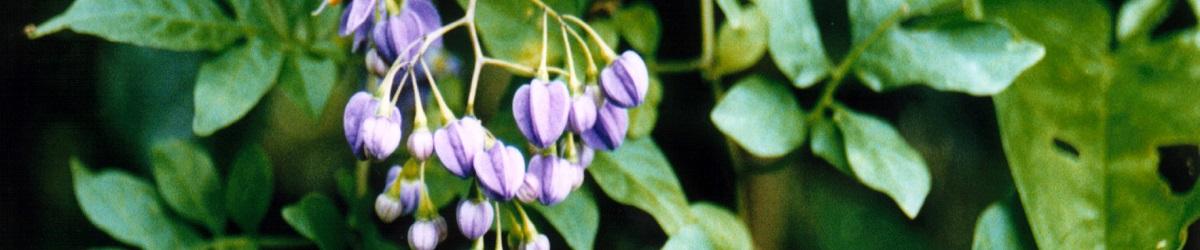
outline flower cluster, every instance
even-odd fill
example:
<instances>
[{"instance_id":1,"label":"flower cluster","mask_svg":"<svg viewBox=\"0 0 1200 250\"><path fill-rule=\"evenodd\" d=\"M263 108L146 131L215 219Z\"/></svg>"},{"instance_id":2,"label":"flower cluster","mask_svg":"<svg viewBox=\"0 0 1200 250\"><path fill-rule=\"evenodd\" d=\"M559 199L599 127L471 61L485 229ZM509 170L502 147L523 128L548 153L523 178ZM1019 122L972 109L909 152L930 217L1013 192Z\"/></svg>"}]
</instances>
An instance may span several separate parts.
<instances>
[{"instance_id":1,"label":"flower cluster","mask_svg":"<svg viewBox=\"0 0 1200 250\"><path fill-rule=\"evenodd\" d=\"M443 27L436 9L429 0L353 0L342 15L341 36L353 36L353 51L365 49L366 67L377 83L373 94L363 91L353 94L346 106L344 116L345 136L354 155L361 161L384 162L400 147L403 131L401 110L395 106L406 83L411 83L413 93L418 93L417 75L423 75L436 100L441 114L441 127L431 131L419 95L411 95L415 104L411 132L405 145L409 158L404 166L392 166L388 173L386 186L375 202L376 213L382 222L390 223L402 215L413 214L416 220L408 230L409 245L416 249L433 249L446 235L446 223L437 213L424 182L425 165L434 155L447 171L460 178L473 180L475 195L458 202L456 217L461 234L479 244L493 224L499 229L500 204L512 204L524 219L515 232L522 249L549 249L547 237L538 233L521 208L521 203L557 204L582 185L586 169L591 162L596 150L614 150L621 145L628 130L628 109L645 102L649 80L646 64L636 52L626 51L618 56L582 23L575 23L593 35L592 40L606 49L600 58L609 63L597 75L591 53L586 51L591 70L582 82L575 74L573 60L567 60L569 70L556 69L561 78L550 80L545 60L546 16L543 16L543 59L536 76L514 94L512 109L516 125L527 141L527 146L507 143L496 138L473 113L473 99L479 70L486 61L499 59L483 58L477 47L475 71L465 116L457 117L446 106L424 61L427 50L441 48L441 37L447 30L464 26L474 30L473 18L465 17ZM560 16L565 44L567 25ZM524 156L520 148L529 148L530 158ZM547 8L543 14L557 15ZM478 39L473 31L471 39Z\"/></svg>"}]
</instances>

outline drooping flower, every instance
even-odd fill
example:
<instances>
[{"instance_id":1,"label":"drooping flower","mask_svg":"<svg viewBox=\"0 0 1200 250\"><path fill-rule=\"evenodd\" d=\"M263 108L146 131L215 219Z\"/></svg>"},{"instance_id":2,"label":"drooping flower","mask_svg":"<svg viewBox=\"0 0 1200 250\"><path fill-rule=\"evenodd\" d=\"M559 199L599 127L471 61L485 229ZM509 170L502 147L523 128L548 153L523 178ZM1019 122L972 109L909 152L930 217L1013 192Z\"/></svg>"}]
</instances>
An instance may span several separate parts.
<instances>
[{"instance_id":1,"label":"drooping flower","mask_svg":"<svg viewBox=\"0 0 1200 250\"><path fill-rule=\"evenodd\" d=\"M543 205L553 205L558 203L565 199L572 190L577 177L578 168L570 164L567 160L554 156L535 155L530 161L528 172L536 176L540 185L540 191L538 199Z\"/></svg>"},{"instance_id":2,"label":"drooping flower","mask_svg":"<svg viewBox=\"0 0 1200 250\"><path fill-rule=\"evenodd\" d=\"M566 127L570 111L570 102L569 93L565 84L557 80L549 82L534 78L530 83L519 88L513 97L513 113L515 121L523 135L538 148L545 148L554 143L562 134Z\"/></svg>"},{"instance_id":3,"label":"drooping flower","mask_svg":"<svg viewBox=\"0 0 1200 250\"><path fill-rule=\"evenodd\" d=\"M400 144L402 133L402 122L401 115L398 109L394 107L378 107L391 111L387 113L371 115L363 120L359 128L359 132L363 145L363 152L370 158L376 161L382 161L391 155ZM377 105L390 105L390 103L384 102L377 102Z\"/></svg>"},{"instance_id":4,"label":"drooping flower","mask_svg":"<svg viewBox=\"0 0 1200 250\"><path fill-rule=\"evenodd\" d=\"M361 160L365 159L365 155L362 151L362 141L359 133L362 122L367 116L373 114L375 101L371 95L360 90L351 97L345 108L343 120L344 132L346 138L354 155Z\"/></svg>"},{"instance_id":5,"label":"drooping flower","mask_svg":"<svg viewBox=\"0 0 1200 250\"><path fill-rule=\"evenodd\" d=\"M375 0L353 0L342 14L340 23L339 32L342 36L354 35L352 46L352 51L357 51L359 47L365 45L370 35L374 22L372 17L377 14L382 2Z\"/></svg>"},{"instance_id":6,"label":"drooping flower","mask_svg":"<svg viewBox=\"0 0 1200 250\"><path fill-rule=\"evenodd\" d=\"M430 0L406 0L399 13L386 17L374 27L372 36L381 59L389 65L398 60L405 62L418 51L424 35L439 28L441 24L440 16ZM431 50L441 48L440 38L430 45Z\"/></svg>"},{"instance_id":7,"label":"drooping flower","mask_svg":"<svg viewBox=\"0 0 1200 250\"><path fill-rule=\"evenodd\" d=\"M528 172L524 175L522 184L518 191L516 196L518 200L522 202L529 203L533 202L537 200L541 194L541 184L539 180L539 176L531 172Z\"/></svg>"},{"instance_id":8,"label":"drooping flower","mask_svg":"<svg viewBox=\"0 0 1200 250\"><path fill-rule=\"evenodd\" d=\"M543 234L538 234L534 236L528 242L524 242L520 247L520 249L525 250L550 250L550 245L549 240L547 236Z\"/></svg>"},{"instance_id":9,"label":"drooping flower","mask_svg":"<svg viewBox=\"0 0 1200 250\"><path fill-rule=\"evenodd\" d=\"M408 180L401 178L400 181L400 201L402 210L402 214L410 214L415 211L419 203L421 193L424 187L419 180Z\"/></svg>"},{"instance_id":10,"label":"drooping flower","mask_svg":"<svg viewBox=\"0 0 1200 250\"><path fill-rule=\"evenodd\" d=\"M485 200L464 200L459 203L457 210L457 220L459 228L463 235L469 239L476 239L482 236L487 232L491 225L494 217L494 211L492 205Z\"/></svg>"},{"instance_id":11,"label":"drooping flower","mask_svg":"<svg viewBox=\"0 0 1200 250\"><path fill-rule=\"evenodd\" d=\"M569 127L572 132L581 133L590 129L594 124L596 120L596 101L594 96L598 95L596 88L587 88L584 94L573 97L571 104L571 109L569 119Z\"/></svg>"},{"instance_id":12,"label":"drooping flower","mask_svg":"<svg viewBox=\"0 0 1200 250\"><path fill-rule=\"evenodd\" d=\"M649 82L649 77L645 62L642 59L636 52L631 51L627 51L622 53L620 57L612 62L609 66L602 70L600 81L605 95L610 102L619 107L624 108L631 108L641 104L645 99L648 90Z\"/></svg>"},{"instance_id":13,"label":"drooping flower","mask_svg":"<svg viewBox=\"0 0 1200 250\"><path fill-rule=\"evenodd\" d=\"M524 159L520 152L514 147L505 145L497 139L492 148L484 152L475 154L474 161L474 166L475 174L484 191L491 197L496 199L505 201L510 200L516 195L518 190L523 183L525 163Z\"/></svg>"},{"instance_id":14,"label":"drooping flower","mask_svg":"<svg viewBox=\"0 0 1200 250\"><path fill-rule=\"evenodd\" d=\"M469 116L452 122L435 132L434 137L434 143L435 151L444 166L452 173L461 178L465 178L472 174L475 154L483 151L485 141L486 133L479 120Z\"/></svg>"},{"instance_id":15,"label":"drooping flower","mask_svg":"<svg viewBox=\"0 0 1200 250\"><path fill-rule=\"evenodd\" d=\"M409 244L412 249L427 250L435 249L438 243L446 237L447 231L447 227L444 220L440 217L436 217L431 219L419 219L412 224L408 232L408 240Z\"/></svg>"},{"instance_id":16,"label":"drooping flower","mask_svg":"<svg viewBox=\"0 0 1200 250\"><path fill-rule=\"evenodd\" d=\"M421 127L413 129L415 130L410 134L407 146L409 153L414 157L421 161L426 161L432 154L434 150L433 134L426 128Z\"/></svg>"},{"instance_id":17,"label":"drooping flower","mask_svg":"<svg viewBox=\"0 0 1200 250\"><path fill-rule=\"evenodd\" d=\"M627 110L614 105L610 102L605 102L599 111L595 125L589 130L582 133L581 136L584 142L590 147L596 149L610 151L615 149L622 144L628 130L628 115Z\"/></svg>"},{"instance_id":18,"label":"drooping flower","mask_svg":"<svg viewBox=\"0 0 1200 250\"><path fill-rule=\"evenodd\" d=\"M380 220L386 223L390 223L396 219L401 215L402 207L401 203L396 198L391 196L386 192L385 192L378 195L375 202L375 211Z\"/></svg>"}]
</instances>

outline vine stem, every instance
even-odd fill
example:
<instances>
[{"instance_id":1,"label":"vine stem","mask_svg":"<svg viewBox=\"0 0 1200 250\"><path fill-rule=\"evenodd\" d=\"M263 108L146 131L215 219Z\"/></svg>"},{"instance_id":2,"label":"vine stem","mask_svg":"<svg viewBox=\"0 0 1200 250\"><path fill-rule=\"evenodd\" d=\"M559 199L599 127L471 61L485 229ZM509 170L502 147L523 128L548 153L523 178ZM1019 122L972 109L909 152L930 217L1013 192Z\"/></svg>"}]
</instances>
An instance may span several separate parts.
<instances>
[{"instance_id":1,"label":"vine stem","mask_svg":"<svg viewBox=\"0 0 1200 250\"><path fill-rule=\"evenodd\" d=\"M357 197L361 198L366 194L367 190L367 179L369 167L370 164L366 161L357 161L356 166L356 193Z\"/></svg>"},{"instance_id":2,"label":"vine stem","mask_svg":"<svg viewBox=\"0 0 1200 250\"><path fill-rule=\"evenodd\" d=\"M861 42L855 44L851 51L833 70L829 82L823 87L821 98L805 121L810 123L821 117L823 112L833 104L833 98L837 88L844 82L845 75L849 72L850 68L867 49L877 41L909 11L907 5L903 5L875 28L869 36Z\"/></svg>"}]
</instances>

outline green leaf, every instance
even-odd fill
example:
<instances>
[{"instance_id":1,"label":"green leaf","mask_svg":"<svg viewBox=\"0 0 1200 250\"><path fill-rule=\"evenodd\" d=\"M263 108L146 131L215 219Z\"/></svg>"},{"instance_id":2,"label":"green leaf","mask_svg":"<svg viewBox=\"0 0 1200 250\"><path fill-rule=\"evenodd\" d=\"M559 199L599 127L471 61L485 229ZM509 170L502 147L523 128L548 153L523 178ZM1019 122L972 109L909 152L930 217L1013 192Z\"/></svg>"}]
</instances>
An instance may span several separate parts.
<instances>
[{"instance_id":1,"label":"green leaf","mask_svg":"<svg viewBox=\"0 0 1200 250\"><path fill-rule=\"evenodd\" d=\"M280 75L280 86L290 99L313 117L319 118L325 107L326 103L336 81L337 67L331 59L325 58L317 58L301 53L293 53L286 59Z\"/></svg>"},{"instance_id":2,"label":"green leaf","mask_svg":"<svg viewBox=\"0 0 1200 250\"><path fill-rule=\"evenodd\" d=\"M452 204L456 204L455 202L469 193L470 189L470 182L457 177L448 171L445 167L440 164L440 161L426 161L426 183L429 190L439 190L436 192L430 192L430 198L434 205L439 208ZM415 164L405 166L405 167L416 166L415 161L411 161Z\"/></svg>"},{"instance_id":3,"label":"green leaf","mask_svg":"<svg viewBox=\"0 0 1200 250\"><path fill-rule=\"evenodd\" d=\"M713 73L719 75L726 75L744 70L756 64L766 51L769 31L763 28L769 23L761 10L754 6L750 6L740 12L739 20L730 19L722 25L717 34L716 64L713 69Z\"/></svg>"},{"instance_id":4,"label":"green leaf","mask_svg":"<svg viewBox=\"0 0 1200 250\"><path fill-rule=\"evenodd\" d=\"M645 2L637 2L620 10L613 14L613 17L620 29L621 36L624 37L631 47L645 55L654 55L657 51L661 38L661 25L660 20L654 7ZM615 44L608 44L611 46L618 46Z\"/></svg>"},{"instance_id":5,"label":"green leaf","mask_svg":"<svg viewBox=\"0 0 1200 250\"><path fill-rule=\"evenodd\" d=\"M542 214L545 219L558 230L559 234L563 236L569 246L574 249L592 249L598 231L600 220L599 210L591 192L584 186L571 194L562 202L553 206L548 206L534 205L532 207Z\"/></svg>"},{"instance_id":6,"label":"green leaf","mask_svg":"<svg viewBox=\"0 0 1200 250\"><path fill-rule=\"evenodd\" d=\"M803 143L805 137L804 114L791 91L785 84L759 75L753 75L738 81L722 98L710 114L710 118L718 129L753 155L766 158L776 158L784 156Z\"/></svg>"},{"instance_id":7,"label":"green leaf","mask_svg":"<svg viewBox=\"0 0 1200 250\"><path fill-rule=\"evenodd\" d=\"M789 203L781 206L786 214L780 219L764 219L749 217L761 223L768 222L790 232L787 237L806 240L790 243L800 245L795 249L937 249L930 236L930 224L917 222L907 219L890 198L866 187L857 180L833 169L807 164L808 161L781 161L776 164L783 164L782 181L772 192L784 193L784 198L777 201ZM959 237L969 237L967 233L961 233ZM931 216L925 219L935 218Z\"/></svg>"},{"instance_id":8,"label":"green leaf","mask_svg":"<svg viewBox=\"0 0 1200 250\"><path fill-rule=\"evenodd\" d=\"M182 140L174 139L156 144L152 150L152 156L153 174L159 190L168 205L182 216L192 221L201 223L209 227L213 233L222 233L225 225L224 202L220 179L209 155L199 146Z\"/></svg>"},{"instance_id":9,"label":"green leaf","mask_svg":"<svg viewBox=\"0 0 1200 250\"><path fill-rule=\"evenodd\" d=\"M303 236L315 242L320 249L343 249L347 246L344 237L348 233L345 227L346 223L331 200L323 195L316 193L310 193L299 202L286 206L282 210L282 215L285 221L294 229Z\"/></svg>"},{"instance_id":10,"label":"green leaf","mask_svg":"<svg viewBox=\"0 0 1200 250\"><path fill-rule=\"evenodd\" d=\"M891 197L909 218L916 218L930 190L931 180L929 171L920 154L907 143L891 125L880 119L843 108L835 109L834 120L844 137L846 157L851 169L860 182L873 189L884 193Z\"/></svg>"},{"instance_id":11,"label":"green leaf","mask_svg":"<svg viewBox=\"0 0 1200 250\"><path fill-rule=\"evenodd\" d=\"M122 242L142 248L155 249L170 249L197 247L201 242L197 233L185 225L177 222L167 214L171 213L163 208L153 186L124 172L111 170L94 173L88 170L78 159L72 158L70 162L73 179L75 196L88 220L109 235Z\"/></svg>"},{"instance_id":12,"label":"green leaf","mask_svg":"<svg viewBox=\"0 0 1200 250\"><path fill-rule=\"evenodd\" d=\"M252 145L240 150L230 170L228 183L225 188L225 203L227 212L235 223L245 232L256 232L260 222L269 207L273 191L274 181L271 164L265 151L259 145Z\"/></svg>"},{"instance_id":13,"label":"green leaf","mask_svg":"<svg viewBox=\"0 0 1200 250\"><path fill-rule=\"evenodd\" d=\"M1022 212L1020 207L1009 200L1005 199L994 203L988 206L980 216L976 224L972 249L977 250L1022 249L1035 249L1034 243L1029 230L1029 226L1025 219L1025 214Z\"/></svg>"},{"instance_id":14,"label":"green leaf","mask_svg":"<svg viewBox=\"0 0 1200 250\"><path fill-rule=\"evenodd\" d=\"M528 66L539 65L542 49L542 13L541 9L528 0L490 0L477 2L475 17L475 22L483 44L490 56ZM561 34L557 21L551 18L547 23L551 28L548 32L547 56L548 64L553 65L560 61L564 52L562 43ZM548 0L544 2L561 15L579 15L584 7L574 0ZM460 6L466 7L468 0L457 0Z\"/></svg>"},{"instance_id":15,"label":"green leaf","mask_svg":"<svg viewBox=\"0 0 1200 250\"><path fill-rule=\"evenodd\" d=\"M650 77L650 82L645 102L643 104L629 110L629 129L626 135L627 138L637 139L642 137L649 136L655 127L658 119L658 108L662 98L663 93L661 81L655 74Z\"/></svg>"},{"instance_id":16,"label":"green leaf","mask_svg":"<svg viewBox=\"0 0 1200 250\"><path fill-rule=\"evenodd\" d=\"M669 163L651 138L627 140L618 150L611 152L597 152L596 158L588 171L596 182L606 194L616 202L636 207L650 214L659 224L668 235L672 235L685 225L693 223L695 219L689 211L686 197Z\"/></svg>"},{"instance_id":17,"label":"green leaf","mask_svg":"<svg viewBox=\"0 0 1200 250\"><path fill-rule=\"evenodd\" d=\"M246 45L225 52L217 58L204 63L201 67L194 92L195 114L193 121L193 133L202 136L207 136L239 120L249 112L274 84L279 73L283 59L279 52L266 46L262 40L252 39Z\"/></svg>"},{"instance_id":18,"label":"green leaf","mask_svg":"<svg viewBox=\"0 0 1200 250\"><path fill-rule=\"evenodd\" d=\"M1183 244L1182 233L1200 214L1200 193L1194 189L1177 191L1159 170L1160 164L1183 159L1158 153L1164 147L1200 144L1200 100L1195 97L1200 77L1200 43L1194 27L1183 33L1164 39L1113 48L1112 18L1104 4L1089 2L997 1L984 3L990 16L1001 18L1048 47L1046 59L1022 75L1011 88L994 99L1004 149L1032 231L1040 248L1104 248L1115 249L1138 248L1177 249ZM1035 20L1026 16L1044 17ZM1050 23L1037 20L1057 20Z\"/></svg>"},{"instance_id":19,"label":"green leaf","mask_svg":"<svg viewBox=\"0 0 1200 250\"><path fill-rule=\"evenodd\" d=\"M754 248L749 229L745 223L734 214L727 210L717 205L702 202L691 205L691 212L707 236L713 244L713 249L752 249Z\"/></svg>"},{"instance_id":20,"label":"green leaf","mask_svg":"<svg viewBox=\"0 0 1200 250\"><path fill-rule=\"evenodd\" d=\"M1147 37L1150 31L1167 17L1173 1L1155 0L1135 0L1125 2L1121 7L1117 24L1117 39L1122 42L1126 42L1135 37Z\"/></svg>"},{"instance_id":21,"label":"green leaf","mask_svg":"<svg viewBox=\"0 0 1200 250\"><path fill-rule=\"evenodd\" d=\"M255 29L257 35L263 35L274 36L269 39L282 40L290 38L291 30L287 18L288 16L279 2L275 1L235 0L230 0L229 2L235 13L239 22ZM295 5L299 6L305 4L299 4L293 3L289 5Z\"/></svg>"},{"instance_id":22,"label":"green leaf","mask_svg":"<svg viewBox=\"0 0 1200 250\"><path fill-rule=\"evenodd\" d=\"M695 224L691 224L683 228L677 233L671 236L661 249L666 250L712 250L716 244L710 240L703 228L699 225Z\"/></svg>"},{"instance_id":23,"label":"green leaf","mask_svg":"<svg viewBox=\"0 0 1200 250\"><path fill-rule=\"evenodd\" d=\"M811 86L826 75L832 67L831 63L825 53L818 28L811 9L810 0L757 0L756 2L768 20L769 40L768 45L772 58L777 66L792 82L796 87L805 88Z\"/></svg>"},{"instance_id":24,"label":"green leaf","mask_svg":"<svg viewBox=\"0 0 1200 250\"><path fill-rule=\"evenodd\" d=\"M914 27L904 27L898 22L886 22L896 13L901 13L906 18L928 15L948 6L952 7L961 4L957 1L935 1L930 2L911 0L908 4L898 1L855 0L848 3L854 43L870 43L852 68L865 85L876 91L883 91L913 84L922 84L938 90L962 92L979 96L996 94L1008 87L1019 74L1042 58L1046 50L1037 43L1017 38L1015 34L1000 24L967 20L965 16L959 13L936 16L926 16ZM878 26L891 24L880 33L876 33Z\"/></svg>"},{"instance_id":25,"label":"green leaf","mask_svg":"<svg viewBox=\"0 0 1200 250\"><path fill-rule=\"evenodd\" d=\"M604 18L589 21L589 24L592 28L608 46L617 46L621 37L621 31L613 19ZM591 46L588 48L593 48L592 53L597 57L596 53L600 53L595 46ZM587 40L586 33L580 33L581 37ZM573 52L577 54L581 52ZM616 49L615 47L610 49Z\"/></svg>"},{"instance_id":26,"label":"green leaf","mask_svg":"<svg viewBox=\"0 0 1200 250\"><path fill-rule=\"evenodd\" d=\"M846 151L841 133L833 122L827 119L818 119L812 126L811 144L810 146L813 154L823 159L838 170L848 175L853 176L853 172L850 168L846 155Z\"/></svg>"},{"instance_id":27,"label":"green leaf","mask_svg":"<svg viewBox=\"0 0 1200 250\"><path fill-rule=\"evenodd\" d=\"M33 39L67 29L81 33L98 36L110 41L171 50L207 50L214 51L223 49L242 36L240 27L222 13L221 7L211 1L165 0L78 0L64 13L38 26L27 34Z\"/></svg>"}]
</instances>

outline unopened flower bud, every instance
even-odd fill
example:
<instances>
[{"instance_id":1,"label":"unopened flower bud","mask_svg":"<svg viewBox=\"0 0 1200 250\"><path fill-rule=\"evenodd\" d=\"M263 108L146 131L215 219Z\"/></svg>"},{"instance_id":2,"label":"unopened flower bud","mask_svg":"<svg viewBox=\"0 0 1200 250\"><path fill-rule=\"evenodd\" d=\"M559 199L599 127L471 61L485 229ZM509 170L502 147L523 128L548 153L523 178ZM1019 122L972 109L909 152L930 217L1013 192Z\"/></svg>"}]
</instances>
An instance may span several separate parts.
<instances>
[{"instance_id":1,"label":"unopened flower bud","mask_svg":"<svg viewBox=\"0 0 1200 250\"><path fill-rule=\"evenodd\" d=\"M573 166L564 159L553 156L549 156L535 155L530 161L529 172L537 176L540 184L540 193L538 199L543 205L553 205L558 203L565 199L572 190L578 177L576 176L579 168Z\"/></svg>"},{"instance_id":2,"label":"unopened flower bud","mask_svg":"<svg viewBox=\"0 0 1200 250\"><path fill-rule=\"evenodd\" d=\"M596 120L596 103L591 97L585 94L586 95L575 96L572 101L571 106L571 111L569 121L571 131L578 133L581 133L590 129L594 124Z\"/></svg>"},{"instance_id":3,"label":"unopened flower bud","mask_svg":"<svg viewBox=\"0 0 1200 250\"><path fill-rule=\"evenodd\" d=\"M415 211L418 206L423 186L419 180L408 180L400 179L400 199L402 214L409 214Z\"/></svg>"},{"instance_id":4,"label":"unopened flower bud","mask_svg":"<svg viewBox=\"0 0 1200 250\"><path fill-rule=\"evenodd\" d=\"M463 235L469 239L476 239L484 235L488 230L493 222L494 212L492 205L485 200L465 200L460 202L457 211L457 215L458 225Z\"/></svg>"},{"instance_id":5,"label":"unopened flower bud","mask_svg":"<svg viewBox=\"0 0 1200 250\"><path fill-rule=\"evenodd\" d=\"M368 51L365 57L365 64L369 72L374 75L378 77L385 77L389 68L390 63L383 60L378 54L376 50L373 49Z\"/></svg>"},{"instance_id":6,"label":"unopened flower bud","mask_svg":"<svg viewBox=\"0 0 1200 250\"><path fill-rule=\"evenodd\" d=\"M596 149L610 151L615 149L622 144L628 130L628 126L629 119L627 110L613 105L612 102L606 102L599 111L595 125L589 130L582 133L581 136L584 142L590 147Z\"/></svg>"},{"instance_id":7,"label":"unopened flower bud","mask_svg":"<svg viewBox=\"0 0 1200 250\"><path fill-rule=\"evenodd\" d=\"M532 237L532 239L527 242L523 243L520 247L520 249L525 250L550 250L550 245L549 240L547 236L543 234L538 234Z\"/></svg>"},{"instance_id":8,"label":"unopened flower bud","mask_svg":"<svg viewBox=\"0 0 1200 250\"><path fill-rule=\"evenodd\" d=\"M408 238L409 244L412 249L425 250L430 250L435 249L438 243L446 237L446 231L447 231L444 219L438 217L427 220L418 220L411 225L408 234Z\"/></svg>"},{"instance_id":9,"label":"unopened flower bud","mask_svg":"<svg viewBox=\"0 0 1200 250\"><path fill-rule=\"evenodd\" d=\"M539 177L531 172L525 174L523 178L524 179L521 186L518 190L517 195L518 200L527 203L533 202L537 200L541 193L541 184L538 178Z\"/></svg>"},{"instance_id":10,"label":"unopened flower bud","mask_svg":"<svg viewBox=\"0 0 1200 250\"><path fill-rule=\"evenodd\" d=\"M484 191L490 196L496 199L507 201L512 199L516 194L523 182L525 163L524 159L520 152L514 147L504 145L502 142L497 140L494 144L492 148L484 152L475 154L474 165L475 174Z\"/></svg>"},{"instance_id":11,"label":"unopened flower bud","mask_svg":"<svg viewBox=\"0 0 1200 250\"><path fill-rule=\"evenodd\" d=\"M641 104L644 100L648 91L649 79L648 71L645 63L637 53L632 51L626 51L601 72L600 82L607 99L616 106L624 108L631 108Z\"/></svg>"},{"instance_id":12,"label":"unopened flower bud","mask_svg":"<svg viewBox=\"0 0 1200 250\"><path fill-rule=\"evenodd\" d=\"M432 154L434 150L433 134L426 128L423 127L417 128L410 134L407 146L409 153L414 157L421 161L427 160Z\"/></svg>"},{"instance_id":13,"label":"unopened flower bud","mask_svg":"<svg viewBox=\"0 0 1200 250\"><path fill-rule=\"evenodd\" d=\"M550 82L534 79L530 83L519 88L513 97L513 115L519 129L528 140L538 148L545 148L554 143L562 134L566 127L570 111L570 102L569 93L565 84L558 80Z\"/></svg>"},{"instance_id":14,"label":"unopened flower bud","mask_svg":"<svg viewBox=\"0 0 1200 250\"><path fill-rule=\"evenodd\" d=\"M344 112L344 118L343 123L345 136L349 144L354 155L360 160L365 159L365 155L362 151L363 142L360 133L360 126L365 118L374 114L375 101L371 95L363 91L359 91L352 96L346 106Z\"/></svg>"},{"instance_id":15,"label":"unopened flower bud","mask_svg":"<svg viewBox=\"0 0 1200 250\"><path fill-rule=\"evenodd\" d=\"M473 117L463 117L463 118L452 122L434 133L434 143L435 151L441 161L448 171L461 178L465 178L472 174L475 154L483 151L485 141L486 133L479 120Z\"/></svg>"},{"instance_id":16,"label":"unopened flower bud","mask_svg":"<svg viewBox=\"0 0 1200 250\"><path fill-rule=\"evenodd\" d=\"M399 217L403 209L401 203L394 197L388 195L386 191L378 195L375 202L375 211L380 220L386 223L390 223Z\"/></svg>"},{"instance_id":17,"label":"unopened flower bud","mask_svg":"<svg viewBox=\"0 0 1200 250\"><path fill-rule=\"evenodd\" d=\"M401 140L401 117L398 109L391 107L391 115L374 115L364 119L361 125L359 134L362 138L364 150L365 154L375 161L382 161L391 155L399 145ZM380 105L391 105L386 102L381 102Z\"/></svg>"}]
</instances>

